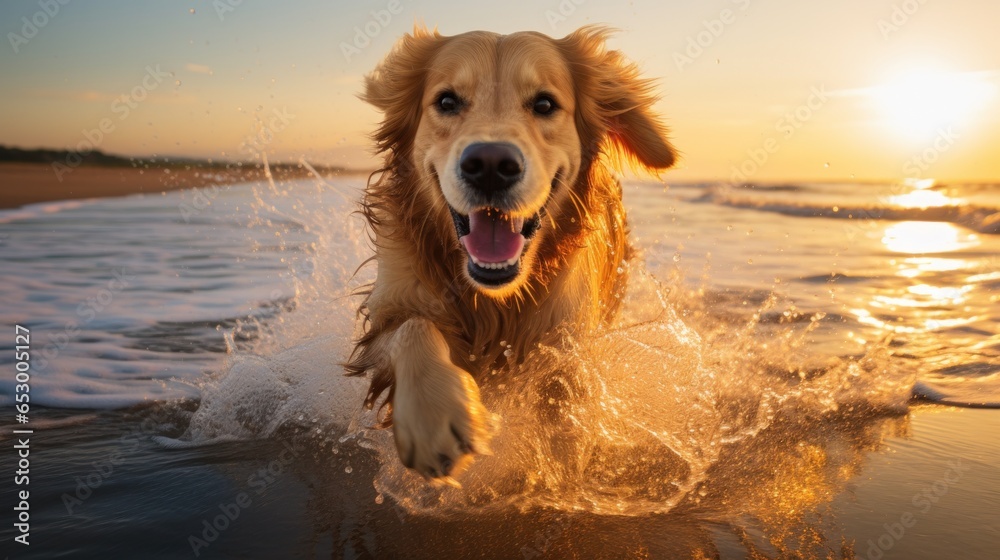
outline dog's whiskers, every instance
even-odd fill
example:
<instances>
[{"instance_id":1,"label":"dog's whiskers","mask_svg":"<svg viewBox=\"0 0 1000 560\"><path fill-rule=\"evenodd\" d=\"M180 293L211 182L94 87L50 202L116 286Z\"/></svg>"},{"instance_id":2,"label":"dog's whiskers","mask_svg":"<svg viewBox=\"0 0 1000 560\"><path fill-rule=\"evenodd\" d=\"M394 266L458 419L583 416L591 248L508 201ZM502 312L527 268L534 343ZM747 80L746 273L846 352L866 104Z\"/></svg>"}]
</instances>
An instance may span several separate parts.
<instances>
[{"instance_id":1,"label":"dog's whiskers","mask_svg":"<svg viewBox=\"0 0 1000 560\"><path fill-rule=\"evenodd\" d=\"M573 204L575 209L580 217L581 222L585 218L586 214L586 206L584 202L580 199L579 195L571 190L569 190L570 199Z\"/></svg>"},{"instance_id":2,"label":"dog's whiskers","mask_svg":"<svg viewBox=\"0 0 1000 560\"><path fill-rule=\"evenodd\" d=\"M537 300L534 294L534 287L529 284L524 286L524 291L523 289L524 294L531 298L532 302L536 307L539 305Z\"/></svg>"}]
</instances>

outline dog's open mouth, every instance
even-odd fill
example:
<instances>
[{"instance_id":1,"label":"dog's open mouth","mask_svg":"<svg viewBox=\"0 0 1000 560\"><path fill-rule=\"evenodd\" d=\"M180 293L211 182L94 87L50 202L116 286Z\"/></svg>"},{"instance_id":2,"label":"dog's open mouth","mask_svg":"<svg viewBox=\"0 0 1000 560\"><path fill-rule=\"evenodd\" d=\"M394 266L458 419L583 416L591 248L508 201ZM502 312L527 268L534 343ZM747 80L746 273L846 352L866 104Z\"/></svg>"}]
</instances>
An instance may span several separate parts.
<instances>
[{"instance_id":1,"label":"dog's open mouth","mask_svg":"<svg viewBox=\"0 0 1000 560\"><path fill-rule=\"evenodd\" d=\"M529 218L515 217L508 213L496 208L480 208L465 216L450 208L458 238L468 255L468 271L473 280L481 284L491 286L501 286L516 278L520 270L521 258L528 243L534 235L540 225L541 210Z\"/></svg>"}]
</instances>

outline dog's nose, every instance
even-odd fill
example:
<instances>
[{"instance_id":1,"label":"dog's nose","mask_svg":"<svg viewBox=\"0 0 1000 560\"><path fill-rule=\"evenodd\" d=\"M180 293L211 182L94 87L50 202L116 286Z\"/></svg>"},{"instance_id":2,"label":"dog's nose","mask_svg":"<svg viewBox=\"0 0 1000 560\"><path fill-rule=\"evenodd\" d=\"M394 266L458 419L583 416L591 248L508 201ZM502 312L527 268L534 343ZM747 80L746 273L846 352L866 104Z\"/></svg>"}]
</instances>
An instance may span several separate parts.
<instances>
[{"instance_id":1,"label":"dog's nose","mask_svg":"<svg viewBox=\"0 0 1000 560\"><path fill-rule=\"evenodd\" d=\"M472 143L462 151L459 165L462 178L474 189L488 193L498 192L509 189L523 177L523 157L519 149L512 144L497 142Z\"/></svg>"}]
</instances>

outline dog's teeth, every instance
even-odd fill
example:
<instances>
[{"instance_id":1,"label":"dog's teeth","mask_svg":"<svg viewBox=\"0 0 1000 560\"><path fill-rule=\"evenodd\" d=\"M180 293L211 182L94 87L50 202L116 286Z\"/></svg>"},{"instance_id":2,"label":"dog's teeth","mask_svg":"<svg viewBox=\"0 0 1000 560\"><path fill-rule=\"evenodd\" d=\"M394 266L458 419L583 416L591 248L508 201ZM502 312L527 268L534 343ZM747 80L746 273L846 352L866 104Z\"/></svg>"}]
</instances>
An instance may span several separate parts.
<instances>
[{"instance_id":1,"label":"dog's teeth","mask_svg":"<svg viewBox=\"0 0 1000 560\"><path fill-rule=\"evenodd\" d=\"M522 231L524 224L525 219L522 216L511 221L512 228L512 232L518 233Z\"/></svg>"},{"instance_id":2,"label":"dog's teeth","mask_svg":"<svg viewBox=\"0 0 1000 560\"><path fill-rule=\"evenodd\" d=\"M494 263L482 262L470 254L469 257L475 265L481 268L489 270L497 270L507 268L517 263L520 259L520 255L513 257L507 261Z\"/></svg>"}]
</instances>

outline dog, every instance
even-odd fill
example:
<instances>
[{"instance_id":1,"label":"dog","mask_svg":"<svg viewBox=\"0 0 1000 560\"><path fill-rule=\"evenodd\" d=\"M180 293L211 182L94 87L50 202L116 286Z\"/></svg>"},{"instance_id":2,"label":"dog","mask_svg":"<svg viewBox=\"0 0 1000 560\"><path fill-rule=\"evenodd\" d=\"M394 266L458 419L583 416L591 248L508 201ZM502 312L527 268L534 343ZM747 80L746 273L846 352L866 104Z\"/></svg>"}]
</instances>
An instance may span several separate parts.
<instances>
[{"instance_id":1,"label":"dog","mask_svg":"<svg viewBox=\"0 0 1000 560\"><path fill-rule=\"evenodd\" d=\"M451 483L477 454L488 453L495 422L479 396L484 372L511 369L538 344L555 344L567 333L589 332L614 319L627 281L627 265L632 253L618 175L627 167L653 172L673 166L676 155L664 127L653 113L653 85L619 52L605 48L610 30L590 25L557 40L533 31L502 35L481 30L448 37L420 28L403 36L365 81L362 97L384 115L372 139L385 164L370 177L360 206L375 250L376 280L361 291L362 334L345 366L348 375L372 377L364 405L371 410L384 395L378 416L381 426L391 427L401 463L432 481Z\"/></svg>"}]
</instances>

